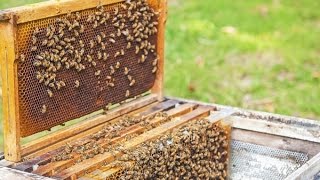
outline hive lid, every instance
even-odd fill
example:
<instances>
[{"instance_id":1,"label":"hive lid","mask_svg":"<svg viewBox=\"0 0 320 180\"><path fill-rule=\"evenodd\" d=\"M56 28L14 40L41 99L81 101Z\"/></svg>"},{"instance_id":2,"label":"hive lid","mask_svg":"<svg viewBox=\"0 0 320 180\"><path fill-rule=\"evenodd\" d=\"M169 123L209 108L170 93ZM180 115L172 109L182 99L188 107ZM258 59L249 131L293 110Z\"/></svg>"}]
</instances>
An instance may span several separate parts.
<instances>
[{"instance_id":1,"label":"hive lid","mask_svg":"<svg viewBox=\"0 0 320 180\"><path fill-rule=\"evenodd\" d=\"M166 4L164 0L148 0L146 5L141 1L103 0L99 1L91 0L67 0L63 1L50 1L3 11L0 15L0 38L3 43L0 44L0 49L3 89L4 133L5 141L11 143L5 143L5 151L6 159L19 162L21 155L20 138L28 136L49 129L73 119L87 115L100 109L111 103L119 103L129 98L133 98L146 92L150 91L161 99L163 84L164 35L165 13Z\"/></svg>"}]
</instances>

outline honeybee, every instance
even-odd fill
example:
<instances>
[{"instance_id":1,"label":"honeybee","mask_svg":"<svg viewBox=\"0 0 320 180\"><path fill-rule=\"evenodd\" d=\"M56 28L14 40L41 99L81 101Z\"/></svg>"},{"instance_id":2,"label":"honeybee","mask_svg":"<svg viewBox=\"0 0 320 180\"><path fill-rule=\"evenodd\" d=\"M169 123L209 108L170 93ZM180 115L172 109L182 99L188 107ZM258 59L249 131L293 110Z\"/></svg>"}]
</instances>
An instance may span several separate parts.
<instances>
[{"instance_id":1,"label":"honeybee","mask_svg":"<svg viewBox=\"0 0 320 180\"><path fill-rule=\"evenodd\" d=\"M120 50L120 55L122 55L122 57L125 53L123 49Z\"/></svg>"},{"instance_id":2,"label":"honeybee","mask_svg":"<svg viewBox=\"0 0 320 180\"><path fill-rule=\"evenodd\" d=\"M33 35L32 38L32 43L34 46L37 42L37 40L36 36Z\"/></svg>"},{"instance_id":3,"label":"honeybee","mask_svg":"<svg viewBox=\"0 0 320 180\"><path fill-rule=\"evenodd\" d=\"M145 62L146 58L144 54L142 55L141 56L141 60L140 58L141 62L141 63Z\"/></svg>"},{"instance_id":4,"label":"honeybee","mask_svg":"<svg viewBox=\"0 0 320 180\"><path fill-rule=\"evenodd\" d=\"M156 66L158 62L158 58L156 58L155 60L154 58L152 65L155 66Z\"/></svg>"},{"instance_id":5,"label":"honeybee","mask_svg":"<svg viewBox=\"0 0 320 180\"><path fill-rule=\"evenodd\" d=\"M75 17L76 15L76 20L78 20L78 22L81 18L81 16L79 12L76 12Z\"/></svg>"},{"instance_id":6,"label":"honeybee","mask_svg":"<svg viewBox=\"0 0 320 180\"><path fill-rule=\"evenodd\" d=\"M99 70L95 72L95 76L99 76L101 74L101 70Z\"/></svg>"},{"instance_id":7,"label":"honeybee","mask_svg":"<svg viewBox=\"0 0 320 180\"><path fill-rule=\"evenodd\" d=\"M102 40L101 36L99 35L97 35L96 38L98 43L100 44Z\"/></svg>"},{"instance_id":8,"label":"honeybee","mask_svg":"<svg viewBox=\"0 0 320 180\"><path fill-rule=\"evenodd\" d=\"M115 7L114 10L114 15L118 15L119 11L118 7Z\"/></svg>"},{"instance_id":9,"label":"honeybee","mask_svg":"<svg viewBox=\"0 0 320 180\"><path fill-rule=\"evenodd\" d=\"M115 41L113 38L112 38L109 38L109 42L113 43L114 45Z\"/></svg>"},{"instance_id":10,"label":"honeybee","mask_svg":"<svg viewBox=\"0 0 320 180\"><path fill-rule=\"evenodd\" d=\"M95 19L93 27L94 29L98 27L98 21L96 20Z\"/></svg>"},{"instance_id":11,"label":"honeybee","mask_svg":"<svg viewBox=\"0 0 320 180\"><path fill-rule=\"evenodd\" d=\"M105 43L101 42L101 49L104 50L106 49L106 47Z\"/></svg>"},{"instance_id":12,"label":"honeybee","mask_svg":"<svg viewBox=\"0 0 320 180\"><path fill-rule=\"evenodd\" d=\"M104 39L106 38L106 34L104 32L100 32L101 37Z\"/></svg>"},{"instance_id":13,"label":"honeybee","mask_svg":"<svg viewBox=\"0 0 320 180\"><path fill-rule=\"evenodd\" d=\"M115 70L113 66L110 66L110 71L111 69L110 74L111 75L115 73Z\"/></svg>"},{"instance_id":14,"label":"honeybee","mask_svg":"<svg viewBox=\"0 0 320 180\"><path fill-rule=\"evenodd\" d=\"M37 60L35 61L34 61L33 65L36 67L38 67L42 65L42 62Z\"/></svg>"},{"instance_id":15,"label":"honeybee","mask_svg":"<svg viewBox=\"0 0 320 180\"><path fill-rule=\"evenodd\" d=\"M117 68L115 69L119 69L121 64L119 63L121 62L117 62L115 67Z\"/></svg>"},{"instance_id":16,"label":"honeybee","mask_svg":"<svg viewBox=\"0 0 320 180\"><path fill-rule=\"evenodd\" d=\"M102 53L99 51L98 50L97 56L98 60L102 59Z\"/></svg>"},{"instance_id":17,"label":"honeybee","mask_svg":"<svg viewBox=\"0 0 320 180\"><path fill-rule=\"evenodd\" d=\"M47 112L47 106L45 105L43 105L41 109L41 113L44 114Z\"/></svg>"},{"instance_id":18,"label":"honeybee","mask_svg":"<svg viewBox=\"0 0 320 180\"><path fill-rule=\"evenodd\" d=\"M37 46L32 46L31 49L31 51L36 51L37 50Z\"/></svg>"},{"instance_id":19,"label":"honeybee","mask_svg":"<svg viewBox=\"0 0 320 180\"><path fill-rule=\"evenodd\" d=\"M126 66L124 69L124 74L127 75L128 75L129 71L129 70Z\"/></svg>"},{"instance_id":20,"label":"honeybee","mask_svg":"<svg viewBox=\"0 0 320 180\"><path fill-rule=\"evenodd\" d=\"M79 88L80 84L79 80L76 80L75 82L75 86L73 87L78 88Z\"/></svg>"},{"instance_id":21,"label":"honeybee","mask_svg":"<svg viewBox=\"0 0 320 180\"><path fill-rule=\"evenodd\" d=\"M156 66L152 69L152 73L155 73L157 71L157 67Z\"/></svg>"},{"instance_id":22,"label":"honeybee","mask_svg":"<svg viewBox=\"0 0 320 180\"><path fill-rule=\"evenodd\" d=\"M109 56L110 55L104 52L103 55L103 60L106 61Z\"/></svg>"},{"instance_id":23,"label":"honeybee","mask_svg":"<svg viewBox=\"0 0 320 180\"><path fill-rule=\"evenodd\" d=\"M52 47L55 43L56 42L52 39L53 40L48 41L47 46L48 47Z\"/></svg>"},{"instance_id":24,"label":"honeybee","mask_svg":"<svg viewBox=\"0 0 320 180\"><path fill-rule=\"evenodd\" d=\"M135 46L136 50L135 49L135 54L138 54L140 50L139 46Z\"/></svg>"},{"instance_id":25,"label":"honeybee","mask_svg":"<svg viewBox=\"0 0 320 180\"><path fill-rule=\"evenodd\" d=\"M120 27L117 31L117 36L120 37L121 36L121 32Z\"/></svg>"},{"instance_id":26,"label":"honeybee","mask_svg":"<svg viewBox=\"0 0 320 180\"><path fill-rule=\"evenodd\" d=\"M47 27L49 28L46 28L46 35L44 36L49 37L51 33L51 28Z\"/></svg>"},{"instance_id":27,"label":"honeybee","mask_svg":"<svg viewBox=\"0 0 320 180\"><path fill-rule=\"evenodd\" d=\"M85 29L83 25L80 25L79 33L84 33Z\"/></svg>"},{"instance_id":28,"label":"honeybee","mask_svg":"<svg viewBox=\"0 0 320 180\"><path fill-rule=\"evenodd\" d=\"M33 32L33 35L36 35L40 33L40 31L38 27L37 26Z\"/></svg>"},{"instance_id":29,"label":"honeybee","mask_svg":"<svg viewBox=\"0 0 320 180\"><path fill-rule=\"evenodd\" d=\"M74 35L77 37L79 37L79 32L76 30L74 30Z\"/></svg>"},{"instance_id":30,"label":"honeybee","mask_svg":"<svg viewBox=\"0 0 320 180\"><path fill-rule=\"evenodd\" d=\"M114 87L116 85L112 82L110 82L107 84L111 87Z\"/></svg>"},{"instance_id":31,"label":"honeybee","mask_svg":"<svg viewBox=\"0 0 320 180\"><path fill-rule=\"evenodd\" d=\"M90 40L90 44L89 42L90 46L91 50L93 48L95 44L93 40Z\"/></svg>"},{"instance_id":32,"label":"honeybee","mask_svg":"<svg viewBox=\"0 0 320 180\"><path fill-rule=\"evenodd\" d=\"M131 48L131 42L128 42L126 48L129 49Z\"/></svg>"},{"instance_id":33,"label":"honeybee","mask_svg":"<svg viewBox=\"0 0 320 180\"><path fill-rule=\"evenodd\" d=\"M130 87L134 85L136 81L135 80L134 78L130 83L129 85Z\"/></svg>"},{"instance_id":34,"label":"honeybee","mask_svg":"<svg viewBox=\"0 0 320 180\"><path fill-rule=\"evenodd\" d=\"M92 57L89 55L87 55L87 60L89 63L92 62Z\"/></svg>"},{"instance_id":35,"label":"honeybee","mask_svg":"<svg viewBox=\"0 0 320 180\"><path fill-rule=\"evenodd\" d=\"M22 54L20 56L20 62L23 63L25 62L25 56L26 55Z\"/></svg>"},{"instance_id":36,"label":"honeybee","mask_svg":"<svg viewBox=\"0 0 320 180\"><path fill-rule=\"evenodd\" d=\"M63 87L67 86L66 85L64 81L60 81L60 85Z\"/></svg>"},{"instance_id":37,"label":"honeybee","mask_svg":"<svg viewBox=\"0 0 320 180\"><path fill-rule=\"evenodd\" d=\"M84 48L84 44L82 40L79 40L79 44L81 48Z\"/></svg>"},{"instance_id":38,"label":"honeybee","mask_svg":"<svg viewBox=\"0 0 320 180\"><path fill-rule=\"evenodd\" d=\"M128 80L131 82L133 78L132 77L131 75L127 75Z\"/></svg>"},{"instance_id":39,"label":"honeybee","mask_svg":"<svg viewBox=\"0 0 320 180\"><path fill-rule=\"evenodd\" d=\"M93 22L94 18L94 15L89 15L86 21L89 23L89 22Z\"/></svg>"},{"instance_id":40,"label":"honeybee","mask_svg":"<svg viewBox=\"0 0 320 180\"><path fill-rule=\"evenodd\" d=\"M91 64L95 67L96 67L96 62L94 61L93 60Z\"/></svg>"},{"instance_id":41,"label":"honeybee","mask_svg":"<svg viewBox=\"0 0 320 180\"><path fill-rule=\"evenodd\" d=\"M114 56L115 58L119 56L121 54L119 53L121 52L117 51Z\"/></svg>"}]
</instances>

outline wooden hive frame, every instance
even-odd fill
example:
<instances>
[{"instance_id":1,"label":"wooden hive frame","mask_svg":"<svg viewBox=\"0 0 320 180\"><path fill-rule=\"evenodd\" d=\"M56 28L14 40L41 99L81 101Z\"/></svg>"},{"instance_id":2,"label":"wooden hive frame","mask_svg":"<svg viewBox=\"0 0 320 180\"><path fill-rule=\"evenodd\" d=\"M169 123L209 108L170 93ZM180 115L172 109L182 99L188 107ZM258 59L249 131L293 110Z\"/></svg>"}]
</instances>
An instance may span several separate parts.
<instances>
[{"instance_id":1,"label":"wooden hive frame","mask_svg":"<svg viewBox=\"0 0 320 180\"><path fill-rule=\"evenodd\" d=\"M20 122L19 111L18 104L19 106L17 85L17 65L14 63L17 58L17 25L40 19L53 17L70 12L79 11L96 7L99 5L106 5L123 2L124 0L74 0L66 0L62 1L49 1L36 4L11 9L0 12L0 50L2 81L4 136L5 143L4 150L5 158L10 161L16 162L21 161L21 157L34 152L40 149L53 144L67 137L76 136L79 132L87 130L120 115L153 102L163 99L163 76L164 54L164 28L166 20L166 0L147 0L151 7L156 8L160 12L158 29L157 46L157 51L159 56L158 69L156 76L156 80L151 90L151 94L130 104L124 104L117 112L113 112L107 117L97 117L84 121L66 129L53 133L48 136L38 139L25 145L21 145ZM137 106L132 108L132 105Z\"/></svg>"}]
</instances>

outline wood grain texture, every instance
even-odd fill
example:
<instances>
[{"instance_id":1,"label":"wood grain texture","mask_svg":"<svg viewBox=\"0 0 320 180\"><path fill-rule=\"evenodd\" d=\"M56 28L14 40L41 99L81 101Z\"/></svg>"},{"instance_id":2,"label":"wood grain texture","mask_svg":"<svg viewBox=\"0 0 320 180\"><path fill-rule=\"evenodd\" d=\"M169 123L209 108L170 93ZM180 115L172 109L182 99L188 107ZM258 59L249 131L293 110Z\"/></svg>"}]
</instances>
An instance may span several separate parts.
<instances>
[{"instance_id":1,"label":"wood grain texture","mask_svg":"<svg viewBox=\"0 0 320 180\"><path fill-rule=\"evenodd\" d=\"M9 22L0 22L0 54L2 74L3 108L3 118L4 144L4 153L6 159L12 161L17 162L21 160L20 147L20 131L19 114L17 106L17 83L16 79L17 73L16 64L14 63L16 58L16 48L14 44L16 37L16 19L13 15Z\"/></svg>"},{"instance_id":2,"label":"wood grain texture","mask_svg":"<svg viewBox=\"0 0 320 180\"><path fill-rule=\"evenodd\" d=\"M127 142L123 143L123 149L128 150L146 141L156 138L162 134L187 122L193 119L208 116L211 109L213 108L209 107L202 106L197 109L189 113L182 116L151 130L144 133L135 138L134 138ZM83 174L87 171L93 170L100 166L104 163L110 163L123 154L122 152L117 151L112 154L110 153L106 153L98 155L86 161L84 161L60 172L53 177L64 179L71 179Z\"/></svg>"},{"instance_id":3,"label":"wood grain texture","mask_svg":"<svg viewBox=\"0 0 320 180\"><path fill-rule=\"evenodd\" d=\"M79 11L90 8L94 8L98 6L99 5L107 5L122 2L125 0L64 0L58 1L47 1L35 4L32 4L14 8L8 9L0 13L0 17L7 17L12 15L16 15L17 17L17 23L19 24L41 19L52 17L59 15L66 14L69 12Z\"/></svg>"},{"instance_id":4,"label":"wood grain texture","mask_svg":"<svg viewBox=\"0 0 320 180\"><path fill-rule=\"evenodd\" d=\"M272 122L264 120L256 119L245 118L237 116L233 116L229 118L232 121L233 127L241 129L249 130L263 133L272 134L280 136L287 137L315 142L320 143L320 132L316 130L309 129L308 127L298 127L279 122Z\"/></svg>"},{"instance_id":5,"label":"wood grain texture","mask_svg":"<svg viewBox=\"0 0 320 180\"><path fill-rule=\"evenodd\" d=\"M318 143L301 140L292 138L284 137L276 135L269 134L258 132L246 130L241 129L233 128L232 133L232 139L235 140L248 143L260 145L272 148L285 150L289 151L293 151L300 152L308 154L309 159L310 158L314 156L318 153L320 152L320 144Z\"/></svg>"},{"instance_id":6,"label":"wood grain texture","mask_svg":"<svg viewBox=\"0 0 320 180\"><path fill-rule=\"evenodd\" d=\"M156 79L154 85L152 89L152 92L159 95L158 96L159 100L163 99L164 76L164 72L165 52L164 54L165 46L165 27L167 16L167 0L151 0L151 4L158 4L159 8L159 12L160 12L158 29L157 46L157 50L159 57L159 59L157 67L158 69L156 73Z\"/></svg>"},{"instance_id":7,"label":"wood grain texture","mask_svg":"<svg viewBox=\"0 0 320 180\"><path fill-rule=\"evenodd\" d=\"M151 94L133 101L129 102L109 111L106 115L102 115L92 118L88 119L62 130L55 133L36 140L22 146L22 155L25 156L36 151L65 139L78 134L89 129L106 122L110 120L123 115L130 112L152 103L156 101L158 96Z\"/></svg>"},{"instance_id":8,"label":"wood grain texture","mask_svg":"<svg viewBox=\"0 0 320 180\"><path fill-rule=\"evenodd\" d=\"M49 175L53 174L53 172L58 170L59 169L64 169L71 166L72 165L76 162L76 160L80 158L80 156L74 156L74 158L66 161L57 162L45 165L38 168L34 173L41 175ZM124 139L129 135L136 134L136 133L141 134L147 129L137 124L129 127L122 131L120 136L112 139L110 142L105 143L101 143L100 146L105 147L106 147L110 144L109 143L113 144L118 142ZM173 109L166 112L170 117L175 117L181 114L186 113L192 110L195 105L191 104L186 104ZM162 120L157 119L150 121L150 125L154 125L162 122L160 121ZM149 113L148 115L144 113L146 117L152 116L156 111L145 111Z\"/></svg>"},{"instance_id":9,"label":"wood grain texture","mask_svg":"<svg viewBox=\"0 0 320 180\"><path fill-rule=\"evenodd\" d=\"M32 171L32 166L35 164L44 164L50 162L52 156L53 156L57 153L62 150L66 143L75 142L76 142L81 139L81 142L85 143L86 142L90 139L90 135L95 133L101 130L105 125L106 124L101 124L85 131L79 132L79 134L64 139L56 143L44 148L34 152L25 157L26 159L30 159L30 160L20 163L12 167L14 168L25 171ZM176 105L177 101L173 100L167 100L169 101L159 102L155 102L153 103L138 109L131 111L128 113L125 114L131 116L150 116L162 111L163 111ZM118 117L109 121L107 122L109 123L114 123L120 120L120 117ZM47 168L49 173L50 169L51 168Z\"/></svg>"}]
</instances>

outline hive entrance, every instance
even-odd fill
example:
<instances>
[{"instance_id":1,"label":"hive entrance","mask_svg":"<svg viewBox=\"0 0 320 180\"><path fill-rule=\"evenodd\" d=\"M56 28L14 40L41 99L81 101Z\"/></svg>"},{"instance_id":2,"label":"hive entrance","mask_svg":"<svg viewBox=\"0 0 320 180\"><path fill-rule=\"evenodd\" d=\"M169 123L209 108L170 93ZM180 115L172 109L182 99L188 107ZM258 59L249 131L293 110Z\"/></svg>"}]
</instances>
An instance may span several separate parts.
<instances>
[{"instance_id":1,"label":"hive entrance","mask_svg":"<svg viewBox=\"0 0 320 180\"><path fill-rule=\"evenodd\" d=\"M154 10L150 8L144 0L130 3L121 3L99 7L56 17L43 19L17 25L17 30L19 58L17 62L19 106L21 136L24 137L39 132L68 121L98 110L110 103L118 103L128 98L136 96L150 90L154 83L158 56L156 52L157 40L157 16Z\"/></svg>"}]
</instances>

